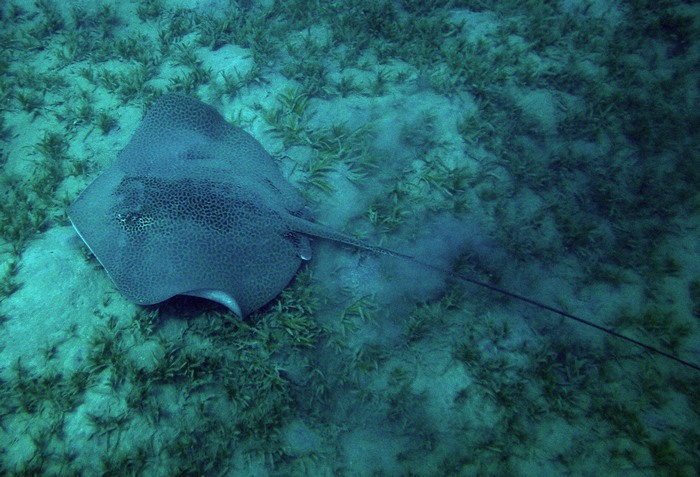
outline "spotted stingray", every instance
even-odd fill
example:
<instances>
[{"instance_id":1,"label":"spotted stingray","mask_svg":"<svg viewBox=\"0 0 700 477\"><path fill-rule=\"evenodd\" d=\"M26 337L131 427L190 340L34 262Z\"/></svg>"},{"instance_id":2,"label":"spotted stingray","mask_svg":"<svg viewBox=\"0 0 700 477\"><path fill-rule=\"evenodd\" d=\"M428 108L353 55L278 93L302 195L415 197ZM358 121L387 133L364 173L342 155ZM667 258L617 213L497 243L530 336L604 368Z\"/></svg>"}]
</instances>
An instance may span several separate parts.
<instances>
[{"instance_id":1,"label":"spotted stingray","mask_svg":"<svg viewBox=\"0 0 700 477\"><path fill-rule=\"evenodd\" d=\"M157 100L113 165L95 179L67 211L74 228L99 261L122 294L137 304L155 304L177 295L191 295L216 301L242 317L264 306L286 287L304 260L310 260L312 253L308 237L318 237L344 243L370 251L394 256L549 310L700 370L698 366L586 320L528 298L463 275L440 269L404 254L362 242L314 222L302 197L281 173L273 159L251 135L231 125L213 108L191 97L167 93Z\"/></svg>"}]
</instances>

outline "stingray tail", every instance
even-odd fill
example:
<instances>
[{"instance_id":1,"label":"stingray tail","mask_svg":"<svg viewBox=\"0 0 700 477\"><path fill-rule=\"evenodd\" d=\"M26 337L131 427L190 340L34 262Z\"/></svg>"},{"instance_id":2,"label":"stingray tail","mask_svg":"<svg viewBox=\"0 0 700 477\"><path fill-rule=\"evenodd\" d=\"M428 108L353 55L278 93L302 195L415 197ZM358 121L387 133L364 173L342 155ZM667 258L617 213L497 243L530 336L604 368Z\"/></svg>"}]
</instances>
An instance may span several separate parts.
<instances>
[{"instance_id":1,"label":"stingray tail","mask_svg":"<svg viewBox=\"0 0 700 477\"><path fill-rule=\"evenodd\" d=\"M494 292L548 311L632 344L655 354L662 356L700 372L700 365L686 360L648 344L622 334L614 330L538 301L466 275L451 271L422 261L412 256L400 253L386 248L374 246L340 233L336 232L329 228L300 218L290 217L289 221L297 231L314 236L319 237L354 246L374 253L392 256L406 260L426 268L446 275L458 280L485 288Z\"/></svg>"},{"instance_id":2,"label":"stingray tail","mask_svg":"<svg viewBox=\"0 0 700 477\"><path fill-rule=\"evenodd\" d=\"M462 274L447 270L416 259L416 258L395 252L389 251L389 255L407 259L424 267L447 275L455 279L482 287L497 293L517 300L548 311L555 314L589 327L619 339L629 342L636 346L658 355L662 356L700 372L700 365L690 362L679 357L648 344L622 334L612 329L597 324L585 319L549 305L499 287Z\"/></svg>"}]
</instances>

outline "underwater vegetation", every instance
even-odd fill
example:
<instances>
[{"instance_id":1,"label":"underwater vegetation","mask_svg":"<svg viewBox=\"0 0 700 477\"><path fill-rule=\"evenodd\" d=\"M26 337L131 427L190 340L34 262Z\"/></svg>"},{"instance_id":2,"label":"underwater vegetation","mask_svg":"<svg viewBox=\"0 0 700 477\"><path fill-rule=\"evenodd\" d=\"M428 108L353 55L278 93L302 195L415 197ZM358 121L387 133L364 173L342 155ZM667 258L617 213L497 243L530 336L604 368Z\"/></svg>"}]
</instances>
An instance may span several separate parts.
<instances>
[{"instance_id":1,"label":"underwater vegetation","mask_svg":"<svg viewBox=\"0 0 700 477\"><path fill-rule=\"evenodd\" d=\"M161 0L83 4L47 0L9 1L0 6L0 430L0 469L9 475L84 473L98 462L100 474L177 474L460 475L600 473L639 475L696 475L700 458L698 373L502 298L369 255L315 242L314 258L270 305L244 321L194 298L175 299L158 307L135 308L114 292L87 250L48 288L91 274L75 298L38 306L33 263L57 255L41 249L68 224L65 208L116 157L153 101L167 91L195 95L260 140L311 204L318 220L368 241L413 253L577 314L697 363L700 304L696 230L700 176L697 109L698 11L684 2L635 0L615 2L352 0L340 2L213 2L186 9ZM43 310L41 334L31 341L21 331L29 310Z\"/></svg>"}]
</instances>

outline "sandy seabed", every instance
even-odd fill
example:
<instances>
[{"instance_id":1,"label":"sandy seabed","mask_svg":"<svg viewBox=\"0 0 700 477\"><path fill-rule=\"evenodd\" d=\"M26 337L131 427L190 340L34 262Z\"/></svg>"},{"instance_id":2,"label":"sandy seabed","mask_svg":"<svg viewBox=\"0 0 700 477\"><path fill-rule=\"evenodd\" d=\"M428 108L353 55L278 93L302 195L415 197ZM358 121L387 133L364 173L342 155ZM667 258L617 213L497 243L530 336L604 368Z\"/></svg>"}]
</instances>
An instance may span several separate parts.
<instances>
[{"instance_id":1,"label":"sandy seabed","mask_svg":"<svg viewBox=\"0 0 700 477\"><path fill-rule=\"evenodd\" d=\"M1 180L0 185L0 467L6 475L567 475L692 476L700 474L700 371L535 307L506 298L400 258L374 254L324 240L312 240L314 256L275 301L243 320L205 300L181 297L143 308L125 300L70 225L65 209L116 158L155 99L167 91L191 95L216 108L229 122L249 132L274 156L285 176L301 191L317 221L342 232L541 301L696 364L700 362L700 308L698 110L698 6L680 2L606 1L513 2L447 1L163 1L102 2L6 1L0 26Z\"/></svg>"}]
</instances>

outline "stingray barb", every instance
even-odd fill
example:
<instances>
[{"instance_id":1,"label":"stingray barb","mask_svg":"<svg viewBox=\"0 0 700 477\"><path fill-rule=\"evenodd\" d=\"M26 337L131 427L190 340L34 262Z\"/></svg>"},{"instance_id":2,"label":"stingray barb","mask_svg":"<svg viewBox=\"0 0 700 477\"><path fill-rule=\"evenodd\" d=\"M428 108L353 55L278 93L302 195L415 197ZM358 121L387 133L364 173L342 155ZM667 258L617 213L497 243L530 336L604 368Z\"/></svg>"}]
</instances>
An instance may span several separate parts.
<instances>
[{"instance_id":1,"label":"stingray barb","mask_svg":"<svg viewBox=\"0 0 700 477\"><path fill-rule=\"evenodd\" d=\"M198 296L221 303L241 318L264 306L286 287L303 261L312 258L309 237L319 237L404 260L549 311L700 371L698 365L564 311L487 283L437 267L404 254L362 242L312 221L302 196L283 175L272 158L252 136L226 122L215 109L191 97L167 93L157 100L113 165L94 180L67 211L74 228L102 265L120 292L139 305L155 304L177 295Z\"/></svg>"}]
</instances>

